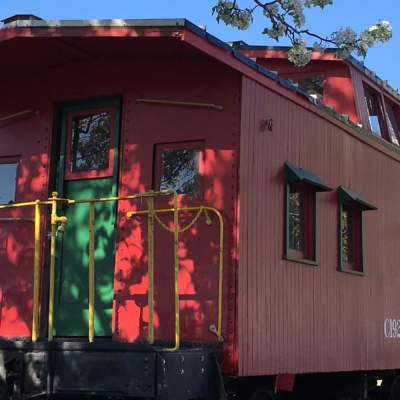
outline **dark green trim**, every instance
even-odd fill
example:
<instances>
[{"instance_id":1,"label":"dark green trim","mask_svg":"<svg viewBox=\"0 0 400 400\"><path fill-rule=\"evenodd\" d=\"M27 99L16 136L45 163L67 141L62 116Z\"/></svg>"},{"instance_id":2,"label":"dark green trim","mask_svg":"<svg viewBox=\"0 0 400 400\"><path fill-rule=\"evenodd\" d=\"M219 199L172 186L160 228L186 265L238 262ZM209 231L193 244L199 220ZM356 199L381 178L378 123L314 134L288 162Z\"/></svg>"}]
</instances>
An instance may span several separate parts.
<instances>
[{"instance_id":1,"label":"dark green trim","mask_svg":"<svg viewBox=\"0 0 400 400\"><path fill-rule=\"evenodd\" d=\"M285 218L284 235L285 239L284 248L284 258L287 258L289 254L289 184L290 183L285 180L285 201L284 205L285 213Z\"/></svg>"},{"instance_id":2,"label":"dark green trim","mask_svg":"<svg viewBox=\"0 0 400 400\"><path fill-rule=\"evenodd\" d=\"M67 127L66 121L69 112L102 107L115 107L116 111L115 116L115 121L114 130L116 133L114 137L114 166L118 166L119 155L120 131L121 117L122 97L112 97L94 98L92 99L62 103L58 103L57 106L61 111L60 118L60 128L61 134L59 146L59 161L57 166L56 183L56 189L60 197L64 191L64 177L65 155L66 131ZM119 169L118 167L113 170L113 177L118 178L119 174Z\"/></svg>"},{"instance_id":3,"label":"dark green trim","mask_svg":"<svg viewBox=\"0 0 400 400\"><path fill-rule=\"evenodd\" d=\"M318 266L318 261L317 257L318 251L318 242L317 238L318 214L317 195L317 191L314 191L314 206L313 241L313 258L309 260L307 259L303 259L290 256L289 241L289 186L291 181L285 181L285 234L284 255L283 257L284 259L298 262Z\"/></svg>"},{"instance_id":4,"label":"dark green trim","mask_svg":"<svg viewBox=\"0 0 400 400\"><path fill-rule=\"evenodd\" d=\"M304 259L292 257L287 255L284 255L283 258L284 259L286 260L295 262L304 264L311 265L316 267L320 265L318 263L317 261Z\"/></svg>"},{"instance_id":5,"label":"dark green trim","mask_svg":"<svg viewBox=\"0 0 400 400\"><path fill-rule=\"evenodd\" d=\"M365 272L363 271L349 270L351 269L349 269L344 268L339 271L342 272L343 272L355 275L362 276L366 276Z\"/></svg>"},{"instance_id":6,"label":"dark green trim","mask_svg":"<svg viewBox=\"0 0 400 400\"><path fill-rule=\"evenodd\" d=\"M297 166L287 161L284 165L285 193L285 234L284 255L284 259L317 266L318 262L317 256L318 252L318 205L317 192L332 191L332 189L322 183L320 179L313 173ZM300 182L309 185L310 189L314 191L314 212L313 255L312 259L300 259L290 256L289 241L289 184L292 182Z\"/></svg>"},{"instance_id":7,"label":"dark green trim","mask_svg":"<svg viewBox=\"0 0 400 400\"><path fill-rule=\"evenodd\" d=\"M339 256L338 271L343 272L351 273L356 275L365 276L364 265L364 233L363 211L377 210L377 208L368 203L363 200L361 195L343 186L339 186L338 191L338 225L339 229L338 236L338 254ZM342 221L343 203L345 202L352 202L357 204L360 209L360 267L360 271L355 270L351 270L343 266L342 245L343 247L342 238Z\"/></svg>"},{"instance_id":8,"label":"dark green trim","mask_svg":"<svg viewBox=\"0 0 400 400\"><path fill-rule=\"evenodd\" d=\"M110 194L99 197L118 196L119 168L119 152L122 111L122 97L105 97L93 99L57 104L59 111L59 130L60 134L59 149L59 161L57 166L56 183L56 189L60 197L65 197L65 190L71 190L70 184L76 188L82 181L86 181L86 177L80 180L64 181L65 158L66 148L68 114L71 112L98 108L111 107L115 109L114 120L114 164L113 173L111 177L89 178L90 183L96 185L100 188L104 181L110 181L105 186ZM57 334L56 330L58 325L57 314L60 309L60 302L62 298L63 264L63 258L66 254L64 251L65 245L64 240L66 233L63 235L57 235L55 290L54 335ZM69 208L65 205L59 206L58 215L67 215ZM114 247L112 252L110 251L106 254L115 254L115 231L110 241ZM116 217L117 209L116 203L111 206ZM111 333L111 316L110 318L110 335ZM107 337L107 333L99 335ZM95 299L97 305L97 299ZM97 325L95 324L95 330Z\"/></svg>"},{"instance_id":9,"label":"dark green trim","mask_svg":"<svg viewBox=\"0 0 400 400\"><path fill-rule=\"evenodd\" d=\"M318 248L317 230L318 222L318 206L317 197L317 193L315 190L314 197L314 241L314 245L313 247L314 251L314 255L313 259L317 266L318 258L317 260Z\"/></svg>"},{"instance_id":10,"label":"dark green trim","mask_svg":"<svg viewBox=\"0 0 400 400\"><path fill-rule=\"evenodd\" d=\"M350 189L343 186L339 186L338 190L339 192L339 201L341 202L348 201L352 201L358 203L362 211L377 210L377 208L363 200L362 196L356 192L355 192Z\"/></svg>"},{"instance_id":11,"label":"dark green trim","mask_svg":"<svg viewBox=\"0 0 400 400\"><path fill-rule=\"evenodd\" d=\"M322 183L320 179L316 175L311 172L304 169L296 166L292 163L286 162L284 168L284 174L286 182L292 181L296 181L306 183L313 186L313 190L318 191L332 191L333 189L328 187Z\"/></svg>"}]
</instances>

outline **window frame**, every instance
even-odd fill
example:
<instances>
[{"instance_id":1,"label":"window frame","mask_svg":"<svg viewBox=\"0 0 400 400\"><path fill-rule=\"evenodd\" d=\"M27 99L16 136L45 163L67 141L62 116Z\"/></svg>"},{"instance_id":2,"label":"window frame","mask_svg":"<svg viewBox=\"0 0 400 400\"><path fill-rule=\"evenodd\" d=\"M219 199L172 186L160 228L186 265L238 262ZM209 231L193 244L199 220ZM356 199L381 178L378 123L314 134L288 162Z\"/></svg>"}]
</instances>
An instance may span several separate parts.
<instances>
[{"instance_id":1,"label":"window frame","mask_svg":"<svg viewBox=\"0 0 400 400\"><path fill-rule=\"evenodd\" d=\"M18 156L0 156L0 164L15 164L16 166L15 180L14 195L14 200L11 201L11 203L15 203L17 200L17 189L19 177L20 167L20 157ZM0 203L0 205L3 205L10 204L10 202L8 203Z\"/></svg>"},{"instance_id":2,"label":"window frame","mask_svg":"<svg viewBox=\"0 0 400 400\"><path fill-rule=\"evenodd\" d=\"M100 178L109 177L113 176L114 166L115 133L115 120L116 112L115 107L111 106L106 107L98 107L75 110L68 112L66 128L65 164L64 167L64 180L78 180ZM72 148L72 122L75 117L103 113L108 111L111 115L109 160L108 167L101 170L71 171L70 168Z\"/></svg>"},{"instance_id":3,"label":"window frame","mask_svg":"<svg viewBox=\"0 0 400 400\"><path fill-rule=\"evenodd\" d=\"M388 136L388 132L385 108L384 103L381 92L370 86L367 82L363 81L363 90L364 100L369 127L370 132L377 136L387 140L387 141L392 142ZM378 103L379 112L377 116L380 129L380 133L373 130L372 125L370 119L370 114L366 94L368 91Z\"/></svg>"},{"instance_id":4,"label":"window frame","mask_svg":"<svg viewBox=\"0 0 400 400\"><path fill-rule=\"evenodd\" d=\"M316 175L309 171L298 167L293 164L286 162L284 166L285 190L285 203L284 207L285 215L284 244L284 253L283 258L287 260L315 266L318 266L318 201L317 192L323 192L332 191L332 189L322 183ZM301 186L305 193L304 200L306 204L304 204L305 210L304 215L313 215L312 221L304 219L304 242L302 251L295 250L290 248L290 215L289 210L290 196L290 187L292 184Z\"/></svg>"},{"instance_id":5,"label":"window frame","mask_svg":"<svg viewBox=\"0 0 400 400\"><path fill-rule=\"evenodd\" d=\"M363 236L364 231L363 212L371 210L377 210L377 208L363 200L361 195L343 186L339 186L338 191L338 271L349 273L361 276L365 276L364 259L364 243ZM352 215L352 236L351 240L352 244L353 262L347 262L343 260L343 207L345 206L356 211L358 215ZM358 258L353 256L358 254Z\"/></svg>"},{"instance_id":6,"label":"window frame","mask_svg":"<svg viewBox=\"0 0 400 400\"><path fill-rule=\"evenodd\" d=\"M178 196L189 196L198 199L202 199L204 195L204 182L205 156L205 140L194 140L192 141L184 141L160 143L154 144L153 178L153 191L160 191L161 179L161 173L162 175L161 166L162 156L163 152L169 151L190 150L199 150L198 182L198 193L178 193Z\"/></svg>"},{"instance_id":7,"label":"window frame","mask_svg":"<svg viewBox=\"0 0 400 400\"><path fill-rule=\"evenodd\" d=\"M325 91L327 78L327 74L322 71L321 72L303 73L299 73L281 74L282 77L290 82L294 86L308 95L321 102L323 102ZM318 78L322 78L321 94L316 91L315 95L304 89L304 87L299 87L301 86L300 82L294 82L297 81L303 81L307 79L313 79L313 78L317 79Z\"/></svg>"},{"instance_id":8,"label":"window frame","mask_svg":"<svg viewBox=\"0 0 400 400\"><path fill-rule=\"evenodd\" d=\"M385 117L386 126L388 139L387 140L394 145L398 147L400 146L400 107L386 96L383 96L383 110ZM398 130L396 132L393 125L388 112L388 107L390 107L393 113L393 116L397 125ZM390 125L393 129L393 133L396 138L398 143L394 142L391 136L390 129Z\"/></svg>"}]
</instances>

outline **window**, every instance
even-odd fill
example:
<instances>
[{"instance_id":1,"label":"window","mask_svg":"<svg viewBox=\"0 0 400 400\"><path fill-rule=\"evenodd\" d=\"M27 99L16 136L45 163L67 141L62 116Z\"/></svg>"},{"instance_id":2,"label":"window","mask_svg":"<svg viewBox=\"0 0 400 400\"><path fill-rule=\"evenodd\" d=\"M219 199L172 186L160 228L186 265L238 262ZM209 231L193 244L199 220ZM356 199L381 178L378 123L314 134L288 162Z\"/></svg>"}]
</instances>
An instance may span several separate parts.
<instances>
[{"instance_id":1,"label":"window","mask_svg":"<svg viewBox=\"0 0 400 400\"><path fill-rule=\"evenodd\" d=\"M7 204L11 203L15 201L16 188L18 163L14 158L0 158L0 204Z\"/></svg>"},{"instance_id":2,"label":"window","mask_svg":"<svg viewBox=\"0 0 400 400\"><path fill-rule=\"evenodd\" d=\"M65 179L82 179L104 177L111 176L113 172L114 146L114 108L106 108L104 109L99 109L71 112L68 117L66 156Z\"/></svg>"},{"instance_id":3,"label":"window","mask_svg":"<svg viewBox=\"0 0 400 400\"><path fill-rule=\"evenodd\" d=\"M379 93L375 91L369 87L365 85L364 88L364 94L367 106L370 126L370 129L376 134L383 137L383 131L384 123L382 110L382 106Z\"/></svg>"},{"instance_id":4,"label":"window","mask_svg":"<svg viewBox=\"0 0 400 400\"><path fill-rule=\"evenodd\" d=\"M323 184L316 175L308 171L298 167L290 163L286 163L284 168L285 182L285 245L284 258L291 260L310 264L317 265L317 234L316 230L317 222L317 192L324 191L331 191L331 189Z\"/></svg>"},{"instance_id":5,"label":"window","mask_svg":"<svg viewBox=\"0 0 400 400\"><path fill-rule=\"evenodd\" d=\"M394 105L386 100L385 103L386 112L388 129L390 139L392 143L398 146L400 146L400 132L398 122L399 111L397 106Z\"/></svg>"},{"instance_id":6,"label":"window","mask_svg":"<svg viewBox=\"0 0 400 400\"><path fill-rule=\"evenodd\" d=\"M359 194L347 188L340 186L338 191L339 199L339 271L354 273L364 275L363 256L363 228L362 211L375 210L377 208L364 201Z\"/></svg>"},{"instance_id":7,"label":"window","mask_svg":"<svg viewBox=\"0 0 400 400\"><path fill-rule=\"evenodd\" d=\"M287 78L288 81L300 89L316 99L320 100L322 103L323 97L323 93L324 75L314 75L316 76L311 76L299 78Z\"/></svg>"},{"instance_id":8,"label":"window","mask_svg":"<svg viewBox=\"0 0 400 400\"><path fill-rule=\"evenodd\" d=\"M178 194L200 195L201 191L201 180L203 161L203 157L204 143L200 141L196 142L188 142L165 144L157 144L155 151L156 156L155 179L155 190L176 190Z\"/></svg>"}]
</instances>

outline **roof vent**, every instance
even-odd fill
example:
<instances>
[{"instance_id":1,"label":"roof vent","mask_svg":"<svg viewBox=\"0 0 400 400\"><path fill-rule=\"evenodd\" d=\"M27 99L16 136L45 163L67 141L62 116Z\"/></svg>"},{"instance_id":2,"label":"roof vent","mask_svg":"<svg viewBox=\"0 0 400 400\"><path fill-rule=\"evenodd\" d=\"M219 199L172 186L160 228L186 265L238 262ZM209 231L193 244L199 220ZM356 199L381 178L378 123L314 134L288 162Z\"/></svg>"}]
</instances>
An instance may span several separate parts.
<instances>
[{"instance_id":1,"label":"roof vent","mask_svg":"<svg viewBox=\"0 0 400 400\"><path fill-rule=\"evenodd\" d=\"M18 21L25 21L42 20L42 18L36 16L31 14L16 14L16 15L9 17L1 21L5 24L3 25L5 25Z\"/></svg>"}]
</instances>

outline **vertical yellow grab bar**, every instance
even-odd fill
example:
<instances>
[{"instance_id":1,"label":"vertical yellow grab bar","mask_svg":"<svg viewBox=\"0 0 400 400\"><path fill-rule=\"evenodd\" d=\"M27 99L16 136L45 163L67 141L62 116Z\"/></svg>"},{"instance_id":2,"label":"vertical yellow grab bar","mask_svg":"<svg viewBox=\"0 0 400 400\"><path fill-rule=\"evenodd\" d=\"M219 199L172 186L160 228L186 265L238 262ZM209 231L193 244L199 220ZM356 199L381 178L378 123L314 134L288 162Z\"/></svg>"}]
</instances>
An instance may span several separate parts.
<instances>
[{"instance_id":1,"label":"vertical yellow grab bar","mask_svg":"<svg viewBox=\"0 0 400 400\"><path fill-rule=\"evenodd\" d=\"M35 204L34 213L34 232L35 236L34 255L34 277L33 300L33 309L32 332L32 341L36 343L38 336L38 325L39 303L39 288L40 284L39 280L40 256L40 207L39 200L36 200Z\"/></svg>"},{"instance_id":2,"label":"vertical yellow grab bar","mask_svg":"<svg viewBox=\"0 0 400 400\"><path fill-rule=\"evenodd\" d=\"M95 202L90 200L89 232L89 322L89 342L92 343L94 339L94 277L94 259L95 237L95 229L94 225L95 217Z\"/></svg>"},{"instance_id":3,"label":"vertical yellow grab bar","mask_svg":"<svg viewBox=\"0 0 400 400\"><path fill-rule=\"evenodd\" d=\"M154 344L154 197L149 197L151 198L146 198L148 206L148 338L149 344Z\"/></svg>"},{"instance_id":4,"label":"vertical yellow grab bar","mask_svg":"<svg viewBox=\"0 0 400 400\"><path fill-rule=\"evenodd\" d=\"M223 219L221 213L217 209L211 208L209 209L213 211L218 215L219 221L219 226L220 230L219 239L219 272L218 295L218 325L217 329L218 335L218 340L223 342L222 331L222 312L223 290L223 254L224 232L224 228Z\"/></svg>"},{"instance_id":5,"label":"vertical yellow grab bar","mask_svg":"<svg viewBox=\"0 0 400 400\"><path fill-rule=\"evenodd\" d=\"M53 325L54 303L54 295L55 273L55 251L56 243L57 221L57 200L58 192L52 192L51 205L52 205L51 214L51 238L50 261L50 271L49 294L49 304L48 327L48 341L53 341Z\"/></svg>"},{"instance_id":6,"label":"vertical yellow grab bar","mask_svg":"<svg viewBox=\"0 0 400 400\"><path fill-rule=\"evenodd\" d=\"M180 345L180 321L179 298L179 264L178 253L179 239L178 235L179 231L178 220L178 212L179 214L178 205L178 200L177 193L175 190L173 193L174 209L173 213L174 227L174 276L175 282L174 286L175 290L175 347L168 351L175 351L179 349Z\"/></svg>"}]
</instances>

